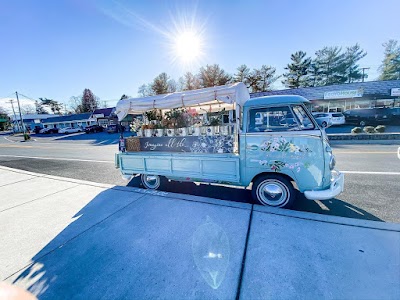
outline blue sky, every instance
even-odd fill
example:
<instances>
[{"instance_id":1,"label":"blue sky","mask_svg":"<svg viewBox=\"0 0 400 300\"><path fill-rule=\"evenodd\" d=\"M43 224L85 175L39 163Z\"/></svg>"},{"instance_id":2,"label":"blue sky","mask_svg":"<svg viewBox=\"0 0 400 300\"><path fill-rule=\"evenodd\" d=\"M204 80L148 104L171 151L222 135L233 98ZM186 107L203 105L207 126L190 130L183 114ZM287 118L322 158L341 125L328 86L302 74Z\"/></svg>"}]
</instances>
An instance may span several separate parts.
<instances>
[{"instance_id":1,"label":"blue sky","mask_svg":"<svg viewBox=\"0 0 400 300\"><path fill-rule=\"evenodd\" d=\"M229 73L234 73L238 65L245 64L252 68L265 64L275 66L281 75L292 53L298 50L306 51L310 55L322 47L338 45L344 47L358 43L369 53L360 64L364 67L372 67L369 71L370 81L378 76L377 69L383 57L382 43L390 39L400 40L399 19L400 2L396 0L362 1L341 0L331 1L233 1L181 1L71 0L67 1L41 0L0 0L0 35L1 39L0 68L0 98L4 98L16 91L33 98L45 97L68 103L71 96L80 95L84 88L89 88L102 100L115 100L125 93L136 97L138 87L144 83L148 83L161 72L165 72L177 80L186 70L197 71L200 65L217 63ZM204 42L204 53L198 64L191 67L184 67L174 56L168 36L179 30L185 24L191 24L200 31ZM109 101L108 106L116 102Z\"/></svg>"}]
</instances>

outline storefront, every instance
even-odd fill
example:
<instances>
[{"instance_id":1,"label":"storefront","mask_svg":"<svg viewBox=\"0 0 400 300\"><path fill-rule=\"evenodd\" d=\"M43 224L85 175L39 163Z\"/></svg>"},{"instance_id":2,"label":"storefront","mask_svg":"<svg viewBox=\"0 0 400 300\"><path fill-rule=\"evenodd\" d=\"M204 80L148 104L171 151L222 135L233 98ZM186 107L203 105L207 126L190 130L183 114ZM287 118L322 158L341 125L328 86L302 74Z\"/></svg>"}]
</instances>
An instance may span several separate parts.
<instances>
[{"instance_id":1,"label":"storefront","mask_svg":"<svg viewBox=\"0 0 400 300\"><path fill-rule=\"evenodd\" d=\"M252 98L256 97L274 95L299 95L304 97L311 101L310 109L314 112L343 112L352 109L363 108L388 107L386 108L400 107L400 80L392 80L388 81L379 81L361 82L338 85L292 89L279 90L267 92L255 93L251 94Z\"/></svg>"}]
</instances>

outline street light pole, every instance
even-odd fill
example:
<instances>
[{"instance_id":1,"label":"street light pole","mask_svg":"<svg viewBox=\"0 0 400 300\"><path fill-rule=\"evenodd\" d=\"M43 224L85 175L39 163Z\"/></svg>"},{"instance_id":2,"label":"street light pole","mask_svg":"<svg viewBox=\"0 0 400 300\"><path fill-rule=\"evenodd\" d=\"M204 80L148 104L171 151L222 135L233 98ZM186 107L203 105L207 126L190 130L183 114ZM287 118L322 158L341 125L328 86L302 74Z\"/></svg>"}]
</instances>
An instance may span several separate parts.
<instances>
[{"instance_id":1,"label":"street light pole","mask_svg":"<svg viewBox=\"0 0 400 300\"><path fill-rule=\"evenodd\" d=\"M16 115L15 110L13 105L13 101L12 99L9 101L11 104L14 116L14 121L16 122L18 130L20 130L20 128Z\"/></svg>"},{"instance_id":2,"label":"street light pole","mask_svg":"<svg viewBox=\"0 0 400 300\"><path fill-rule=\"evenodd\" d=\"M16 93L17 103L18 105L20 118L23 130L24 135L25 137L26 131L25 126L23 120L21 111L19 99L17 91L14 93Z\"/></svg>"}]
</instances>

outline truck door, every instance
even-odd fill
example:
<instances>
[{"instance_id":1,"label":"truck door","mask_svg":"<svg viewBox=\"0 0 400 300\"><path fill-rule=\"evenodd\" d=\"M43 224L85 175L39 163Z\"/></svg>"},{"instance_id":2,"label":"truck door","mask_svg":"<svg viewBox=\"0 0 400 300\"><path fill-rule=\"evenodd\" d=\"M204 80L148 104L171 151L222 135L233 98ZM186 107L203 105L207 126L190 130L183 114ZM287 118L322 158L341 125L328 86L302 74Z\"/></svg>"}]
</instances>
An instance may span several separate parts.
<instances>
[{"instance_id":1,"label":"truck door","mask_svg":"<svg viewBox=\"0 0 400 300\"><path fill-rule=\"evenodd\" d=\"M321 137L321 133L305 112L304 108L300 105L280 105L282 106L250 108L248 114L245 137L245 153L246 179L252 178L258 174L266 172L274 172L286 174L295 180L301 177L304 182L300 185L309 185L318 186L322 181L324 166Z\"/></svg>"}]
</instances>

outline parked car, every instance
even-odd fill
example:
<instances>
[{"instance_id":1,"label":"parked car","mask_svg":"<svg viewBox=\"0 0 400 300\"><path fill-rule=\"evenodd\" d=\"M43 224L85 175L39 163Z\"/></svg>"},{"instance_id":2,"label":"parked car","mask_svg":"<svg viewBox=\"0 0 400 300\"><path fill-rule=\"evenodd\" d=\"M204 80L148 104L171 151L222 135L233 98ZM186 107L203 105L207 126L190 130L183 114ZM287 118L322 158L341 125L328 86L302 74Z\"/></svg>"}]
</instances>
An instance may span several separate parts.
<instances>
[{"instance_id":1,"label":"parked car","mask_svg":"<svg viewBox=\"0 0 400 300\"><path fill-rule=\"evenodd\" d=\"M329 113L330 117L331 115L332 125L344 125L346 123L345 116L341 113Z\"/></svg>"},{"instance_id":2,"label":"parked car","mask_svg":"<svg viewBox=\"0 0 400 300\"><path fill-rule=\"evenodd\" d=\"M391 120L393 124L400 124L400 107L395 107L390 109Z\"/></svg>"},{"instance_id":3,"label":"parked car","mask_svg":"<svg viewBox=\"0 0 400 300\"><path fill-rule=\"evenodd\" d=\"M59 129L58 133L62 133L66 134L73 133L82 132L82 128L76 127L78 128L68 127L64 127L66 128Z\"/></svg>"},{"instance_id":4,"label":"parked car","mask_svg":"<svg viewBox=\"0 0 400 300\"><path fill-rule=\"evenodd\" d=\"M39 133L44 134L58 133L58 128L44 128L40 129Z\"/></svg>"},{"instance_id":5,"label":"parked car","mask_svg":"<svg viewBox=\"0 0 400 300\"><path fill-rule=\"evenodd\" d=\"M112 124L114 125L109 125L107 129L107 132L110 133L116 133L125 131L125 127L124 126L116 125Z\"/></svg>"},{"instance_id":6,"label":"parked car","mask_svg":"<svg viewBox=\"0 0 400 300\"><path fill-rule=\"evenodd\" d=\"M330 114L331 113L313 113L313 115L315 119L320 126L324 128L330 127L332 124L332 118Z\"/></svg>"},{"instance_id":7,"label":"parked car","mask_svg":"<svg viewBox=\"0 0 400 300\"><path fill-rule=\"evenodd\" d=\"M85 132L87 133L90 133L103 132L104 128L102 126L96 125L90 125L92 126L88 126L85 128Z\"/></svg>"},{"instance_id":8,"label":"parked car","mask_svg":"<svg viewBox=\"0 0 400 300\"><path fill-rule=\"evenodd\" d=\"M343 113L345 117L346 123L360 125L360 126L373 125L377 125L390 122L392 118L392 114L389 108L368 108L364 109L356 109L348 110Z\"/></svg>"}]
</instances>

